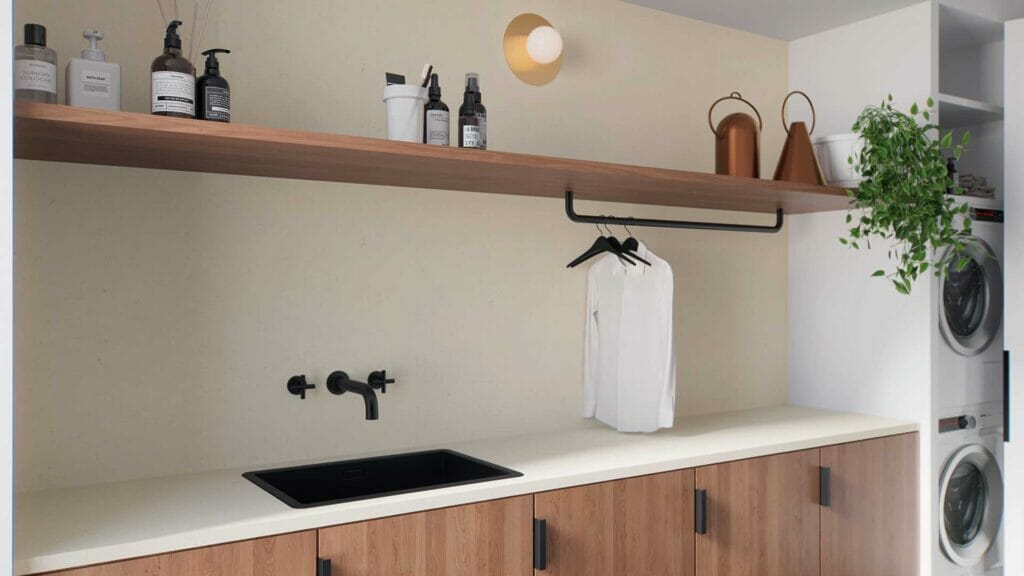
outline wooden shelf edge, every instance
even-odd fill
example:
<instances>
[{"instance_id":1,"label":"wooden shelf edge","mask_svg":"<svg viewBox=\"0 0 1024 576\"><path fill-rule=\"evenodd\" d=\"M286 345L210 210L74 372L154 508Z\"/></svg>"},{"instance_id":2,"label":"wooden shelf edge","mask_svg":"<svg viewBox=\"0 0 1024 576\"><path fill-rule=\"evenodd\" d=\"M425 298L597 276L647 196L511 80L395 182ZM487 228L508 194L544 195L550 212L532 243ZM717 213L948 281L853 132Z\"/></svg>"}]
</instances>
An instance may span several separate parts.
<instances>
[{"instance_id":1,"label":"wooden shelf edge","mask_svg":"<svg viewBox=\"0 0 1024 576\"><path fill-rule=\"evenodd\" d=\"M447 148L370 138L181 119L126 112L114 112L55 105L18 102L14 108L14 158L23 159L241 175L561 198L566 190L573 190L580 199L668 206L771 213L780 208L790 214L846 209L850 200L845 189L757 179L740 178L676 170L515 153Z\"/></svg>"}]
</instances>

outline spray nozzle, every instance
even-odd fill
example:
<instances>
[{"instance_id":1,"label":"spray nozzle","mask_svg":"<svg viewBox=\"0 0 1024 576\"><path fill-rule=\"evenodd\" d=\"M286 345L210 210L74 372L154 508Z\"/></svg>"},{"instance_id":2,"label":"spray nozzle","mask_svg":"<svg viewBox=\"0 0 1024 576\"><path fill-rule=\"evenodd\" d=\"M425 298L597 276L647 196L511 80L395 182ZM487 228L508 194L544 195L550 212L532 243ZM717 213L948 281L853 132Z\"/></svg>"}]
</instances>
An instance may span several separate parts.
<instances>
[{"instance_id":1,"label":"spray nozzle","mask_svg":"<svg viewBox=\"0 0 1024 576\"><path fill-rule=\"evenodd\" d=\"M89 47L82 50L81 55L83 59L94 61L105 61L105 57L102 51L98 47L98 41L103 39L103 35L101 31L94 29L87 29L83 31L82 36L89 41Z\"/></svg>"},{"instance_id":2,"label":"spray nozzle","mask_svg":"<svg viewBox=\"0 0 1024 576\"><path fill-rule=\"evenodd\" d=\"M219 53L229 54L231 50L218 48L214 48L202 52L202 55L207 56L205 65L207 74L215 74L219 72L219 62L216 56Z\"/></svg>"},{"instance_id":3,"label":"spray nozzle","mask_svg":"<svg viewBox=\"0 0 1024 576\"><path fill-rule=\"evenodd\" d=\"M177 32L177 28L182 25L182 22L177 20L173 20L167 26L164 44L164 48L175 48L180 49L182 44L180 37Z\"/></svg>"}]
</instances>

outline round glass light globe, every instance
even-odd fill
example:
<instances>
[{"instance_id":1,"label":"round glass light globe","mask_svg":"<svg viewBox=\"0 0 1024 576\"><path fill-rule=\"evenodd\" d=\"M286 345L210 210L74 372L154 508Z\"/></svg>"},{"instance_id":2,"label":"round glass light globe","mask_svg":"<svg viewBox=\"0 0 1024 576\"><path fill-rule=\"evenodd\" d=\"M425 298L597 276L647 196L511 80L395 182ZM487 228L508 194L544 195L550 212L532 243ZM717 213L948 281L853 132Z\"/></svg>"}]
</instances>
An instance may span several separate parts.
<instances>
[{"instance_id":1,"label":"round glass light globe","mask_svg":"<svg viewBox=\"0 0 1024 576\"><path fill-rule=\"evenodd\" d=\"M540 64L549 64L558 59L562 52L563 48L563 41L559 32L551 26L541 26L532 30L528 36L526 44L527 51L531 59Z\"/></svg>"}]
</instances>

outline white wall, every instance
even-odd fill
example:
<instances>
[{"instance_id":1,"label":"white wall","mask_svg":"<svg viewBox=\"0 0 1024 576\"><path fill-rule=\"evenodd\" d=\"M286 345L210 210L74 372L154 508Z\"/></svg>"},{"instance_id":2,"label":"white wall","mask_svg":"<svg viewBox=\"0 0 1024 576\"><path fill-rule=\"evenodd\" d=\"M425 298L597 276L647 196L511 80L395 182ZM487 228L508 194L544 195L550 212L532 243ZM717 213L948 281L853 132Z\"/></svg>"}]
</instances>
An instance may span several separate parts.
<instances>
[{"instance_id":1,"label":"white wall","mask_svg":"<svg viewBox=\"0 0 1024 576\"><path fill-rule=\"evenodd\" d=\"M585 272L564 265L594 240L594 227L569 223L558 200L18 161L16 169L17 304L17 476L19 488L43 488L363 452L574 426L580 421ZM736 89L767 111L781 103L786 91L786 44L610 0L388 1L368 2L220 0L204 45L231 48L220 67L230 81L236 122L372 136L384 134L384 109L380 99L384 70L414 74L428 57L438 68L448 105L459 106L463 72L480 71L493 149L713 171L713 142L704 113L713 100ZM675 267L680 414L689 414L783 403L786 383L786 233L776 236L680 231L633 230ZM126 108L147 109L149 63L162 47L163 27L151 0L128 11L123 0L22 0L15 3L16 22L41 21L62 61L82 48L81 29L99 25L109 54L124 66ZM542 89L521 84L506 68L499 42L508 21L525 10L541 13L560 28L567 42L562 75ZM330 395L322 387L326 374L340 368L359 378L381 367L399 379L380 400L381 421L365 422L359 397ZM587 211L742 219L740 215L624 206L584 206ZM785 136L780 125L769 123L763 136L764 172L770 174ZM319 388L304 402L284 392L286 378L304 371Z\"/></svg>"},{"instance_id":2,"label":"white wall","mask_svg":"<svg viewBox=\"0 0 1024 576\"><path fill-rule=\"evenodd\" d=\"M814 102L818 115L815 136L850 132L854 121L867 104L877 104L891 92L899 106L908 107L914 100L923 104L932 91L934 58L933 35L933 18L938 15L930 2L923 2L894 12L789 42L789 87L806 92Z\"/></svg>"},{"instance_id":3,"label":"white wall","mask_svg":"<svg viewBox=\"0 0 1024 576\"><path fill-rule=\"evenodd\" d=\"M930 574L932 500L930 432L933 328L929 319L934 290L928 278L919 280L910 296L899 295L885 280L869 277L875 269L891 269L886 247L876 244L873 250L854 251L837 242L846 233L845 211L789 217L789 232L789 401L795 404L866 413L918 421L922 424L921 467L921 574ZM789 87L807 92L814 101L819 115L816 136L848 132L864 106L877 104L890 93L904 110L914 101L923 103L937 86L937 7L928 1L898 11L790 42Z\"/></svg>"},{"instance_id":4,"label":"white wall","mask_svg":"<svg viewBox=\"0 0 1024 576\"><path fill-rule=\"evenodd\" d=\"M12 409L13 381L13 305L12 301L13 271L12 253L13 227L12 218L11 117L9 96L11 92L11 18L10 1L0 1L0 94L4 95L4 102L0 110L0 176L0 214L0 576L9 575L12 569L12 470L13 466Z\"/></svg>"},{"instance_id":5,"label":"white wall","mask_svg":"<svg viewBox=\"0 0 1024 576\"><path fill-rule=\"evenodd\" d=\"M1006 171L1007 192L1004 196L1007 224L1005 228L1005 260L1004 269L1006 289L1005 328L1006 348L1011 351L1011 442L1004 447L1006 496L1005 509L1005 575L1024 574L1024 525L1024 297L1024 228L1021 224L1024 220L1024 76L1018 72L1024 69L1024 19L1006 23L1006 57L1007 71L1018 71L1007 74L1005 99Z\"/></svg>"}]
</instances>

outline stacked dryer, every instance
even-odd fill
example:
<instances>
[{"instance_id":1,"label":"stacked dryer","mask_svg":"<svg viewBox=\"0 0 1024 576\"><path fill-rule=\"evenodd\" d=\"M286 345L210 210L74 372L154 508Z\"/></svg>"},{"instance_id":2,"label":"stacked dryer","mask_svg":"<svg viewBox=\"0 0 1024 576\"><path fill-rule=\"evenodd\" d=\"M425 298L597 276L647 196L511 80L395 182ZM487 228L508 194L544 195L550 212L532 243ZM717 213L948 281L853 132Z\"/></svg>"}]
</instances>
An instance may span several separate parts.
<instances>
[{"instance_id":1,"label":"stacked dryer","mask_svg":"<svg viewBox=\"0 0 1024 576\"><path fill-rule=\"evenodd\" d=\"M937 491L936 514L938 541L934 543L933 572L936 576L1002 576L1002 457L1004 400L1003 395L1003 290L1002 271L1003 245L1003 211L973 206L973 238L963 255L970 257L967 265L960 268L955 258L945 276L937 281L936 324L942 340L934 356L936 382L935 405L938 415L932 474Z\"/></svg>"}]
</instances>

